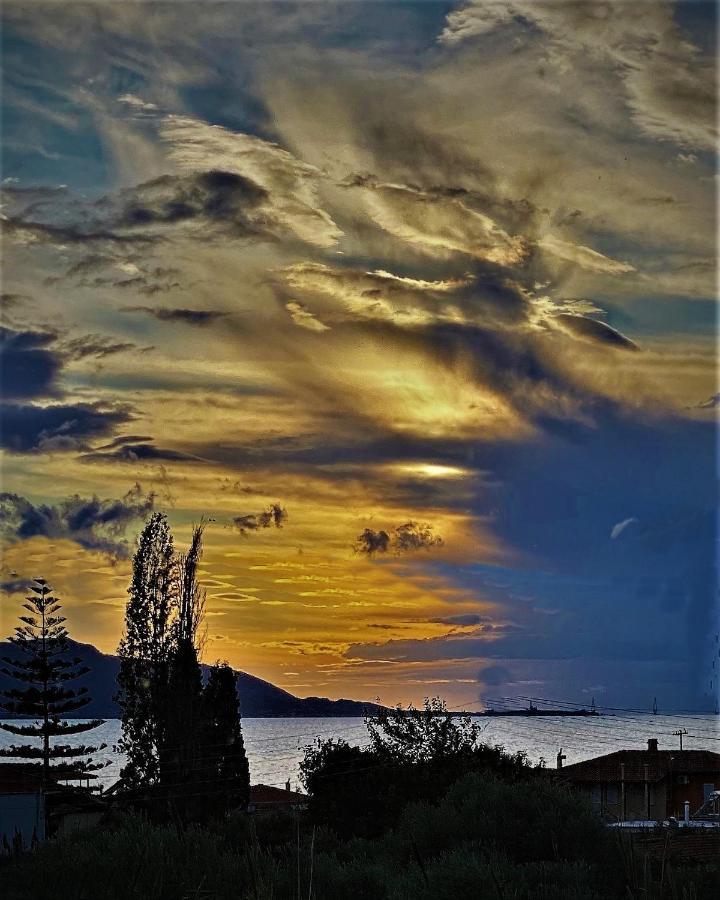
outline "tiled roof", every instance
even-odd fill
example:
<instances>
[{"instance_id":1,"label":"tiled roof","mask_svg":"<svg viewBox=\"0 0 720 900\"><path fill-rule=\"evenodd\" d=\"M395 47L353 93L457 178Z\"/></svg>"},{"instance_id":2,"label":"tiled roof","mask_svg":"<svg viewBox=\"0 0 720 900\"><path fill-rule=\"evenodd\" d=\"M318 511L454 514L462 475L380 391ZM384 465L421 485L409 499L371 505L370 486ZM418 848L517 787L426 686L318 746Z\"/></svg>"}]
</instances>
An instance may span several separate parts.
<instances>
[{"instance_id":1,"label":"tiled roof","mask_svg":"<svg viewBox=\"0 0 720 900\"><path fill-rule=\"evenodd\" d=\"M297 805L306 803L308 799L306 795L298 792L286 790L272 786L258 784L250 787L250 792L249 803L252 805Z\"/></svg>"},{"instance_id":2,"label":"tiled roof","mask_svg":"<svg viewBox=\"0 0 720 900\"><path fill-rule=\"evenodd\" d=\"M624 766L624 781L642 782L646 781L654 782L662 780L670 774L679 774L710 773L720 776L720 753L702 750L660 750L656 751L640 750L623 750L563 767L557 774L571 781L586 782L618 782L621 777L621 766Z\"/></svg>"}]
</instances>

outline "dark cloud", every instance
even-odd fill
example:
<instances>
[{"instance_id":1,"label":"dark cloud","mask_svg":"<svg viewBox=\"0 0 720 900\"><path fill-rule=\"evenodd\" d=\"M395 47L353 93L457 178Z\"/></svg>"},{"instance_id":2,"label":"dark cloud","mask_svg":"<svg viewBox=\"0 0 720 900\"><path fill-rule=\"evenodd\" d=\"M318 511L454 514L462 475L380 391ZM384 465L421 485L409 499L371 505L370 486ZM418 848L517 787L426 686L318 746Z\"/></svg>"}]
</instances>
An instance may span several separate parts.
<instances>
[{"instance_id":1,"label":"dark cloud","mask_svg":"<svg viewBox=\"0 0 720 900\"><path fill-rule=\"evenodd\" d=\"M252 181L234 173L219 171L210 171L176 176L166 175L126 191L120 197L121 207L115 218L116 227L134 229L205 221L230 234L243 237L260 233L253 222L250 212L268 199L268 193Z\"/></svg>"},{"instance_id":2,"label":"dark cloud","mask_svg":"<svg viewBox=\"0 0 720 900\"><path fill-rule=\"evenodd\" d=\"M477 626L488 620L486 618L476 614L460 614L434 618L430 620L431 623L449 625L449 626L466 627Z\"/></svg>"},{"instance_id":3,"label":"dark cloud","mask_svg":"<svg viewBox=\"0 0 720 900\"><path fill-rule=\"evenodd\" d=\"M553 318L561 323L563 327L575 336L601 344L619 349L636 351L640 348L631 340L605 323L584 316L562 313Z\"/></svg>"},{"instance_id":4,"label":"dark cloud","mask_svg":"<svg viewBox=\"0 0 720 900\"><path fill-rule=\"evenodd\" d=\"M377 531L366 527L356 540L355 549L356 553L362 553L368 555L372 555L376 553L383 553L387 552L390 545L390 536L386 531L382 530Z\"/></svg>"},{"instance_id":5,"label":"dark cloud","mask_svg":"<svg viewBox=\"0 0 720 900\"><path fill-rule=\"evenodd\" d=\"M6 492L0 494L0 532L7 541L20 541L39 536L51 539L65 539L70 540L89 550L99 551L115 558L126 558L129 554L129 543L123 537L126 528L134 522L145 518L154 509L154 497L153 493L145 494L137 482L132 489L121 499L82 498L78 494L67 498L55 505L43 504L36 505L22 496Z\"/></svg>"},{"instance_id":6,"label":"dark cloud","mask_svg":"<svg viewBox=\"0 0 720 900\"><path fill-rule=\"evenodd\" d=\"M30 301L31 298L27 295L18 293L2 292L0 295L0 310L7 310L14 309Z\"/></svg>"},{"instance_id":7,"label":"dark cloud","mask_svg":"<svg viewBox=\"0 0 720 900\"><path fill-rule=\"evenodd\" d=\"M123 435L115 438L111 441L93 449L96 451L101 451L110 450L128 444L134 444L147 442L151 442L154 440L152 436L142 435Z\"/></svg>"},{"instance_id":8,"label":"dark cloud","mask_svg":"<svg viewBox=\"0 0 720 900\"><path fill-rule=\"evenodd\" d=\"M34 584L33 580L28 578L21 578L11 578L11 580L1 581L0 584L0 591L8 594L23 593L30 591Z\"/></svg>"},{"instance_id":9,"label":"dark cloud","mask_svg":"<svg viewBox=\"0 0 720 900\"><path fill-rule=\"evenodd\" d=\"M61 404L46 406L30 404L1 403L0 408L0 446L11 452L24 453L39 451L47 452L76 449L87 449L89 440L110 436L115 428L131 420L131 415L127 408L109 407L96 403Z\"/></svg>"},{"instance_id":10,"label":"dark cloud","mask_svg":"<svg viewBox=\"0 0 720 900\"><path fill-rule=\"evenodd\" d=\"M63 224L59 225L24 219L20 217L9 217L3 221L3 230L8 238L22 244L28 243L79 247L86 246L107 249L128 245L139 246L147 245L158 239L154 236L138 234L121 234L99 223L90 223L83 225Z\"/></svg>"},{"instance_id":11,"label":"dark cloud","mask_svg":"<svg viewBox=\"0 0 720 900\"><path fill-rule=\"evenodd\" d=\"M205 310L178 308L171 308L140 306L132 306L123 308L123 312L140 312L151 316L161 321L178 322L194 326L206 326L227 316L227 312L215 310Z\"/></svg>"},{"instance_id":12,"label":"dark cloud","mask_svg":"<svg viewBox=\"0 0 720 900\"><path fill-rule=\"evenodd\" d=\"M100 259L120 249L146 246L163 239L168 230L192 225L207 228L206 238L212 233L228 237L272 237L267 218L260 209L268 199L268 193L253 182L236 174L218 170L181 175L166 175L91 203L66 204L64 208L26 208L17 214L7 216L4 221L4 230L8 238L17 242L77 247L86 246L94 251L94 259L82 261L80 271L90 271L100 267ZM41 218L30 218L39 213Z\"/></svg>"},{"instance_id":13,"label":"dark cloud","mask_svg":"<svg viewBox=\"0 0 720 900\"><path fill-rule=\"evenodd\" d=\"M431 525L412 522L408 522L395 528L390 535L386 530L375 530L367 528L357 537L354 548L355 552L371 556L377 553L385 553L389 551L400 554L426 549L442 545L442 538L434 535Z\"/></svg>"},{"instance_id":14,"label":"dark cloud","mask_svg":"<svg viewBox=\"0 0 720 900\"><path fill-rule=\"evenodd\" d=\"M261 513L238 516L232 519L232 527L236 529L244 535L251 531L255 531L273 526L277 528L281 527L288 517L287 511L278 503L274 503Z\"/></svg>"},{"instance_id":15,"label":"dark cloud","mask_svg":"<svg viewBox=\"0 0 720 900\"><path fill-rule=\"evenodd\" d=\"M150 461L188 461L197 462L202 461L200 457L178 450L157 446L152 442L154 438L139 436L125 436L117 439L104 446L93 450L82 457L83 461L111 461L131 463Z\"/></svg>"},{"instance_id":16,"label":"dark cloud","mask_svg":"<svg viewBox=\"0 0 720 900\"><path fill-rule=\"evenodd\" d=\"M478 673L478 681L484 685L493 687L512 682L513 676L509 669L501 665L490 665L481 669Z\"/></svg>"},{"instance_id":17,"label":"dark cloud","mask_svg":"<svg viewBox=\"0 0 720 900\"><path fill-rule=\"evenodd\" d=\"M442 538L433 534L432 526L428 524L412 522L408 522L396 528L392 546L400 553L413 552L443 545Z\"/></svg>"},{"instance_id":18,"label":"dark cloud","mask_svg":"<svg viewBox=\"0 0 720 900\"><path fill-rule=\"evenodd\" d=\"M98 359L137 349L135 344L96 334L83 335L69 340L61 341L58 334L51 330L21 330L0 326L0 377L3 397L7 400L26 400L59 396L57 381L64 365L73 360L79 360L91 357Z\"/></svg>"},{"instance_id":19,"label":"dark cloud","mask_svg":"<svg viewBox=\"0 0 720 900\"><path fill-rule=\"evenodd\" d=\"M64 362L62 354L51 346L57 338L57 334L50 331L19 331L0 326L0 382L2 386L2 393L5 399L23 400L41 396L46 396L55 392L55 382Z\"/></svg>"},{"instance_id":20,"label":"dark cloud","mask_svg":"<svg viewBox=\"0 0 720 900\"><path fill-rule=\"evenodd\" d=\"M136 345L130 342L121 342L100 334L89 334L68 341L61 345L62 349L69 358L77 360L92 357L99 359L136 349Z\"/></svg>"},{"instance_id":21,"label":"dark cloud","mask_svg":"<svg viewBox=\"0 0 720 900\"><path fill-rule=\"evenodd\" d=\"M703 409L715 409L720 407L720 393L718 393L701 402L690 408Z\"/></svg>"}]
</instances>

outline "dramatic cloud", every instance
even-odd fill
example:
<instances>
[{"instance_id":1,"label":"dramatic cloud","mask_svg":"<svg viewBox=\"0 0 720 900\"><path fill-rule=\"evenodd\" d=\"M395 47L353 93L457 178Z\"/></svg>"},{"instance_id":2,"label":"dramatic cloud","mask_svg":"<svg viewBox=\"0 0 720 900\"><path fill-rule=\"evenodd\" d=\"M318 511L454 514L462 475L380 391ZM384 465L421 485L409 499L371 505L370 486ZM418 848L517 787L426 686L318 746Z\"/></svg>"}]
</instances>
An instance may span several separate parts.
<instances>
[{"instance_id":1,"label":"dramatic cloud","mask_svg":"<svg viewBox=\"0 0 720 900\"><path fill-rule=\"evenodd\" d=\"M428 524L409 522L395 528L393 544L398 553L413 552L420 550L425 550L443 545L443 541L441 537L434 535L432 526Z\"/></svg>"},{"instance_id":2,"label":"dramatic cloud","mask_svg":"<svg viewBox=\"0 0 720 900\"><path fill-rule=\"evenodd\" d=\"M562 327L573 335L599 344L620 349L638 351L638 346L631 340L603 322L577 315L561 313L554 317L555 322L561 324Z\"/></svg>"},{"instance_id":3,"label":"dramatic cloud","mask_svg":"<svg viewBox=\"0 0 720 900\"><path fill-rule=\"evenodd\" d=\"M0 407L0 446L13 453L44 452L87 449L89 441L111 435L114 430L131 419L131 415L126 407L112 407L97 403L83 403L46 405L2 403Z\"/></svg>"},{"instance_id":4,"label":"dramatic cloud","mask_svg":"<svg viewBox=\"0 0 720 900\"><path fill-rule=\"evenodd\" d=\"M432 623L460 627L473 627L481 624L486 621L485 617L475 614L460 614L441 617L437 617L430 620Z\"/></svg>"},{"instance_id":5,"label":"dramatic cloud","mask_svg":"<svg viewBox=\"0 0 720 900\"><path fill-rule=\"evenodd\" d=\"M183 227L188 225L209 229L210 236L219 231L229 237L247 237L264 233L258 209L267 198L266 192L255 183L235 173L214 170L181 176L164 176L126 191L115 198L108 198L107 204L118 208L110 213L116 228L146 230L150 235L156 227L161 233L174 226Z\"/></svg>"},{"instance_id":6,"label":"dramatic cloud","mask_svg":"<svg viewBox=\"0 0 720 900\"><path fill-rule=\"evenodd\" d=\"M0 326L0 371L3 396L7 399L22 400L51 394L55 391L56 380L64 361L62 355L52 347L57 337L56 333L36 331L17 331Z\"/></svg>"},{"instance_id":7,"label":"dramatic cloud","mask_svg":"<svg viewBox=\"0 0 720 900\"><path fill-rule=\"evenodd\" d=\"M291 301L285 304L285 307L289 312L294 323L299 326L308 330L318 332L323 332L329 330L329 326L326 325L318 319L301 303Z\"/></svg>"},{"instance_id":8,"label":"dramatic cloud","mask_svg":"<svg viewBox=\"0 0 720 900\"><path fill-rule=\"evenodd\" d=\"M232 520L232 527L244 535L250 532L271 527L281 528L284 522L287 521L288 516L287 511L278 503L270 505L267 510L257 514L248 514L234 517Z\"/></svg>"},{"instance_id":9,"label":"dramatic cloud","mask_svg":"<svg viewBox=\"0 0 720 900\"><path fill-rule=\"evenodd\" d=\"M509 683L513 681L513 676L509 669L500 665L491 665L482 668L478 673L477 679L482 685L494 687Z\"/></svg>"},{"instance_id":10,"label":"dramatic cloud","mask_svg":"<svg viewBox=\"0 0 720 900\"><path fill-rule=\"evenodd\" d=\"M627 103L638 126L651 136L705 149L713 149L715 142L715 101L712 69L700 61L700 53L674 21L672 3L630 3L625 0L613 0L603 3L562 3L515 0L500 3L493 0L473 0L449 14L446 27L438 40L451 47L473 38L483 38L496 28L531 25L542 30L550 41L549 62L558 67L579 62L585 54L592 60L610 64L625 86Z\"/></svg>"},{"instance_id":11,"label":"dramatic cloud","mask_svg":"<svg viewBox=\"0 0 720 900\"><path fill-rule=\"evenodd\" d=\"M356 552L368 555L372 555L376 553L386 553L390 546L390 536L386 531L382 530L377 531L366 527L356 540L355 549Z\"/></svg>"},{"instance_id":12,"label":"dramatic cloud","mask_svg":"<svg viewBox=\"0 0 720 900\"><path fill-rule=\"evenodd\" d=\"M602 683L620 707L663 694L663 705L714 707L709 695L717 617L713 410L716 375L714 140L713 12L708 4L492 1L460 4L391 3L369 18L364 4L299 3L288 15L278 4L105 3L100 18L73 4L47 4L38 16L16 2L5 16L8 72L3 136L4 322L3 476L16 520L24 497L48 532L71 532L59 493L103 497L138 476L173 508L174 526L182 530L204 515L228 526L207 532L208 609L223 618L222 651L236 665L268 673L297 672L303 690L415 703L439 683L452 706L468 699L468 684L532 683L543 696L568 697ZM82 639L118 645L120 574L64 541L11 542L3 578L54 570ZM293 510L293 528L280 528L286 514L274 497Z\"/></svg>"},{"instance_id":13,"label":"dramatic cloud","mask_svg":"<svg viewBox=\"0 0 720 900\"><path fill-rule=\"evenodd\" d=\"M424 523L409 522L394 528L391 534L383 530L364 529L357 539L355 545L355 552L371 556L377 553L385 553L389 551L399 554L410 553L442 546L443 542L442 538L434 534L432 526Z\"/></svg>"},{"instance_id":14,"label":"dramatic cloud","mask_svg":"<svg viewBox=\"0 0 720 900\"><path fill-rule=\"evenodd\" d=\"M318 180L323 176L320 170L297 159L291 153L277 145L252 135L234 132L224 128L186 117L168 116L162 121L161 134L169 146L171 159L184 170L220 170L259 187L263 192L263 214L304 241L324 247L332 246L340 236L340 231L330 217L319 205L317 191Z\"/></svg>"},{"instance_id":15,"label":"dramatic cloud","mask_svg":"<svg viewBox=\"0 0 720 900\"><path fill-rule=\"evenodd\" d=\"M356 179L347 185L360 190L369 215L379 226L396 237L416 245L430 255L444 257L451 253L462 253L478 259L504 266L514 266L522 263L530 253L530 245L523 237L509 235L489 216L468 206L462 196L454 196L443 191L427 191L408 185L377 183L367 180L360 183Z\"/></svg>"},{"instance_id":16,"label":"dramatic cloud","mask_svg":"<svg viewBox=\"0 0 720 900\"><path fill-rule=\"evenodd\" d=\"M7 492L0 494L0 532L6 541L20 541L40 536L50 539L65 539L73 541L86 549L101 552L113 558L127 557L129 553L129 544L122 536L128 526L150 514L154 507L154 494L144 494L138 483L122 499L101 499L96 496L86 499L76 495L68 498L55 505L41 504L36 505L20 495Z\"/></svg>"},{"instance_id":17,"label":"dramatic cloud","mask_svg":"<svg viewBox=\"0 0 720 900\"><path fill-rule=\"evenodd\" d=\"M90 357L100 359L136 349L136 344L129 342L116 341L104 335L90 334L69 340L59 346L69 359L84 359Z\"/></svg>"},{"instance_id":18,"label":"dramatic cloud","mask_svg":"<svg viewBox=\"0 0 720 900\"><path fill-rule=\"evenodd\" d=\"M553 236L547 236L539 241L538 246L564 262L573 263L590 272L601 274L620 275L635 271L634 267L628 264L614 260L588 247L567 242Z\"/></svg>"},{"instance_id":19,"label":"dramatic cloud","mask_svg":"<svg viewBox=\"0 0 720 900\"><path fill-rule=\"evenodd\" d=\"M182 451L155 445L152 437L134 436L125 436L118 438L102 447L96 448L81 458L86 461L111 461L127 463L162 461L177 461L200 462L200 457Z\"/></svg>"},{"instance_id":20,"label":"dramatic cloud","mask_svg":"<svg viewBox=\"0 0 720 900\"><path fill-rule=\"evenodd\" d=\"M123 312L140 312L151 316L160 321L181 323L193 326L204 326L209 325L227 316L228 313L216 310L208 310L177 308L149 307L144 306L132 306L123 308Z\"/></svg>"}]
</instances>

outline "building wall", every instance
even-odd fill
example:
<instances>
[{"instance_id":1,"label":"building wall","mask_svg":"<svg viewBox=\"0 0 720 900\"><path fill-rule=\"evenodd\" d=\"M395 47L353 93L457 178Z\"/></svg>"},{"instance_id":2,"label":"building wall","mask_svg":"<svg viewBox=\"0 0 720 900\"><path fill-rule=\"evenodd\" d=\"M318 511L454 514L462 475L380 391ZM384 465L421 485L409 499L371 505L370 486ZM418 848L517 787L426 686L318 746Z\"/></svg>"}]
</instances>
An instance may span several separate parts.
<instances>
[{"instance_id":1,"label":"building wall","mask_svg":"<svg viewBox=\"0 0 720 900\"><path fill-rule=\"evenodd\" d=\"M666 787L664 783L649 783L646 788L645 783L625 783L624 810L622 785L619 780L614 783L597 783L580 786L589 797L593 807L597 812L610 821L620 821L634 819L664 820L667 816Z\"/></svg>"},{"instance_id":2,"label":"building wall","mask_svg":"<svg viewBox=\"0 0 720 900\"><path fill-rule=\"evenodd\" d=\"M24 845L30 848L34 833L38 841L42 841L45 837L45 820L44 797L41 792L21 794L0 794L0 855L3 851L3 835L12 848L14 832L19 831L22 836Z\"/></svg>"},{"instance_id":3,"label":"building wall","mask_svg":"<svg viewBox=\"0 0 720 900\"><path fill-rule=\"evenodd\" d=\"M577 785L589 798L594 809L609 820L616 821L639 819L649 819L661 821L672 816L681 819L684 815L684 802L689 800L691 814L695 813L702 805L710 790L720 790L720 776L713 774L687 776L687 785L684 776L674 776L672 786L665 780L647 785L647 791L644 783L632 782L625 782L625 806L623 811L621 782L586 784Z\"/></svg>"},{"instance_id":4,"label":"building wall","mask_svg":"<svg viewBox=\"0 0 720 900\"><path fill-rule=\"evenodd\" d=\"M708 790L720 790L720 775L712 773L703 775L693 775L688 778L688 784L677 783L682 779L675 775L670 792L670 808L668 814L682 819L684 813L684 801L690 801L690 813L694 814L704 802Z\"/></svg>"}]
</instances>

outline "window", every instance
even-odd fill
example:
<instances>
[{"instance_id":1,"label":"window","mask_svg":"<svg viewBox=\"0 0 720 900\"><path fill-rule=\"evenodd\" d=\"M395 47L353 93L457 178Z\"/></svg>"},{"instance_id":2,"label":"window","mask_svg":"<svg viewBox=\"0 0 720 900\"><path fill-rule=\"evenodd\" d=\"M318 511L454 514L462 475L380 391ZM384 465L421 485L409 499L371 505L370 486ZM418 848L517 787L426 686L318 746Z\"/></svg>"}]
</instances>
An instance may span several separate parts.
<instances>
[{"instance_id":1,"label":"window","mask_svg":"<svg viewBox=\"0 0 720 900\"><path fill-rule=\"evenodd\" d=\"M704 783L703 786L703 801L707 801L710 795L715 789L714 783Z\"/></svg>"},{"instance_id":2,"label":"window","mask_svg":"<svg viewBox=\"0 0 720 900\"><path fill-rule=\"evenodd\" d=\"M606 792L606 801L608 805L616 805L618 801L618 790L616 785L608 785Z\"/></svg>"}]
</instances>

